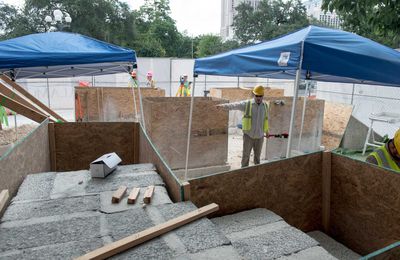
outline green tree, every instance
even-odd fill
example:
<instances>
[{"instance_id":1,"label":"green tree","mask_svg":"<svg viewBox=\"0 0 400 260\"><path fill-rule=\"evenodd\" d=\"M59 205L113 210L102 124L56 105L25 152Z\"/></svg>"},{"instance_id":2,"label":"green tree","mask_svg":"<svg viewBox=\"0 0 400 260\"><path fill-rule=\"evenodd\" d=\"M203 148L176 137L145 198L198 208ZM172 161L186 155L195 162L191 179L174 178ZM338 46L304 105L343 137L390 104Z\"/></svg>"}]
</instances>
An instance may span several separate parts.
<instances>
[{"instance_id":1,"label":"green tree","mask_svg":"<svg viewBox=\"0 0 400 260\"><path fill-rule=\"evenodd\" d=\"M306 26L310 24L309 20L307 18L306 9L300 0L290 0L286 1L280 0L275 0L271 1L265 0L261 0L256 10L247 2L243 2L236 8L237 14L234 18L234 23L233 23L235 34L241 43L246 44L262 40L268 40L275 37Z\"/></svg>"},{"instance_id":2,"label":"green tree","mask_svg":"<svg viewBox=\"0 0 400 260\"><path fill-rule=\"evenodd\" d=\"M353 32L391 46L396 48L400 47L400 0L387 0L383 1L373 0L356 1L338 0L323 0L322 8L327 11L336 11L340 16L343 22L342 25L343 29Z\"/></svg>"},{"instance_id":3,"label":"green tree","mask_svg":"<svg viewBox=\"0 0 400 260\"><path fill-rule=\"evenodd\" d=\"M239 43L235 40L231 40L224 42L223 43L221 37L215 35L209 34L206 35L202 35L198 37L198 43L196 53L196 57L203 57L213 55L222 52L237 48L239 47Z\"/></svg>"}]
</instances>

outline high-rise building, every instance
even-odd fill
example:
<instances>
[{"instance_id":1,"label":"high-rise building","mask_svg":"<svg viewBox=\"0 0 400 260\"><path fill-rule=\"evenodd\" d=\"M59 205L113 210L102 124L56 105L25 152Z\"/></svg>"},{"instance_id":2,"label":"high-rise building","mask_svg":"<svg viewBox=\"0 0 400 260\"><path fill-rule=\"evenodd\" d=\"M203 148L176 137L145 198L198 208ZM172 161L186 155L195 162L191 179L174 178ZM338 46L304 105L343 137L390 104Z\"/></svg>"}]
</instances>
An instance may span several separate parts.
<instances>
[{"instance_id":1,"label":"high-rise building","mask_svg":"<svg viewBox=\"0 0 400 260\"><path fill-rule=\"evenodd\" d=\"M233 21L234 17L236 14L235 8L242 2L246 2L250 3L253 8L256 9L258 5L261 0L221 0L221 28L220 35L224 41L229 40L234 38Z\"/></svg>"},{"instance_id":2,"label":"high-rise building","mask_svg":"<svg viewBox=\"0 0 400 260\"><path fill-rule=\"evenodd\" d=\"M340 28L341 22L340 17L334 12L326 12L321 9L322 4L322 0L308 0L303 2L307 10L307 13L308 17L312 17L318 20L323 24L330 27L336 28Z\"/></svg>"}]
</instances>

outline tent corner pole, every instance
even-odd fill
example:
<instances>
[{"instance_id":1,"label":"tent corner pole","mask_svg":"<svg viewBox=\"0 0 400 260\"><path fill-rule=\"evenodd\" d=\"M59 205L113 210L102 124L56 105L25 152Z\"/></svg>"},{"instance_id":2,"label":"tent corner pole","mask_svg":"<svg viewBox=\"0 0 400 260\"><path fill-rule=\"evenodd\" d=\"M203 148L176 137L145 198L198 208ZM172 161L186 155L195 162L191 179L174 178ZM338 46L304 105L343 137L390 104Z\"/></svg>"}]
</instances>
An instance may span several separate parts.
<instances>
[{"instance_id":1,"label":"tent corner pole","mask_svg":"<svg viewBox=\"0 0 400 260\"><path fill-rule=\"evenodd\" d=\"M187 145L186 151L185 168L184 181L187 181L188 167L189 153L190 147L190 143L192 120L193 111L194 103L195 88L196 82L196 74L193 79L193 87L192 91L190 107L189 118L188 128Z\"/></svg>"}]
</instances>

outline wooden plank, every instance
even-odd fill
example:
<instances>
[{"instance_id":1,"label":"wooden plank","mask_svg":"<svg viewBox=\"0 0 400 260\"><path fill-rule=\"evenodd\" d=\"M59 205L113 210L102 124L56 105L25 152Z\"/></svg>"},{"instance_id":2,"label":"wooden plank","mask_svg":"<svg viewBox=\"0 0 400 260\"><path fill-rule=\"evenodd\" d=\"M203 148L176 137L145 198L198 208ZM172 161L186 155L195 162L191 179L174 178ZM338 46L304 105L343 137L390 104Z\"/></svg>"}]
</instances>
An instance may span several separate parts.
<instances>
[{"instance_id":1,"label":"wooden plank","mask_svg":"<svg viewBox=\"0 0 400 260\"><path fill-rule=\"evenodd\" d=\"M0 93L7 96L11 99L16 101L34 110L39 113L44 113L41 111L29 102L24 98L22 97L17 93L11 89L5 86L4 84L0 83Z\"/></svg>"},{"instance_id":2,"label":"wooden plank","mask_svg":"<svg viewBox=\"0 0 400 260\"><path fill-rule=\"evenodd\" d=\"M46 119L47 119L47 116L41 113L39 113L32 109L16 101L15 101L8 97L2 94L0 94L0 105L4 106L36 122L41 123Z\"/></svg>"},{"instance_id":3,"label":"wooden plank","mask_svg":"<svg viewBox=\"0 0 400 260\"><path fill-rule=\"evenodd\" d=\"M183 200L186 201L190 201L190 183L186 181L182 183L183 189Z\"/></svg>"},{"instance_id":4,"label":"wooden plank","mask_svg":"<svg viewBox=\"0 0 400 260\"><path fill-rule=\"evenodd\" d=\"M49 143L50 157L51 169L52 171L56 171L56 150L55 135L55 131L54 127L55 127L54 123L49 123L48 126Z\"/></svg>"},{"instance_id":5,"label":"wooden plank","mask_svg":"<svg viewBox=\"0 0 400 260\"><path fill-rule=\"evenodd\" d=\"M1 79L11 86L28 99L55 118L60 120L64 122L67 122L67 120L66 120L49 108L36 98L32 95L26 90L15 82L6 76L2 74Z\"/></svg>"},{"instance_id":6,"label":"wooden plank","mask_svg":"<svg viewBox=\"0 0 400 260\"><path fill-rule=\"evenodd\" d=\"M140 188L134 188L129 195L127 202L129 204L134 204L136 201L140 191Z\"/></svg>"},{"instance_id":7,"label":"wooden plank","mask_svg":"<svg viewBox=\"0 0 400 260\"><path fill-rule=\"evenodd\" d=\"M324 232L328 234L330 226L330 219L331 197L331 153L329 152L325 152L321 155L323 156L322 161L322 223L324 231Z\"/></svg>"},{"instance_id":8,"label":"wooden plank","mask_svg":"<svg viewBox=\"0 0 400 260\"><path fill-rule=\"evenodd\" d=\"M0 217L2 214L3 210L5 210L5 206L8 202L9 198L9 193L8 189L7 189L0 191Z\"/></svg>"},{"instance_id":9,"label":"wooden plank","mask_svg":"<svg viewBox=\"0 0 400 260\"><path fill-rule=\"evenodd\" d=\"M154 193L155 186L151 185L152 186L148 186L145 192L144 196L143 201L145 204L149 204L151 203L151 199Z\"/></svg>"},{"instance_id":10,"label":"wooden plank","mask_svg":"<svg viewBox=\"0 0 400 260\"><path fill-rule=\"evenodd\" d=\"M112 197L112 203L119 203L121 199L125 193L127 189L127 187L125 186L120 186L117 191L115 191Z\"/></svg>"},{"instance_id":11,"label":"wooden plank","mask_svg":"<svg viewBox=\"0 0 400 260\"><path fill-rule=\"evenodd\" d=\"M150 228L104 246L86 254L80 257L76 258L76 260L101 259L105 259L112 256L122 252L142 243L166 233L179 227L210 214L219 210L219 206L214 203L208 205L163 223Z\"/></svg>"}]
</instances>

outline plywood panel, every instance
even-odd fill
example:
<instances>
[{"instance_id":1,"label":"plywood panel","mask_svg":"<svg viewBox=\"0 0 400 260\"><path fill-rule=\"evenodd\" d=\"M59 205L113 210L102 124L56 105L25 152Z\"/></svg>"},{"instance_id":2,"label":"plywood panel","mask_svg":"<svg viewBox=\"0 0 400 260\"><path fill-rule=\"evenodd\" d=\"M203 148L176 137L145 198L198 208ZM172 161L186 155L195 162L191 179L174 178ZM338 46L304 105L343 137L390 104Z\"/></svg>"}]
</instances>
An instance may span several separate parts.
<instances>
[{"instance_id":1,"label":"plywood panel","mask_svg":"<svg viewBox=\"0 0 400 260\"><path fill-rule=\"evenodd\" d=\"M135 114L133 97L132 88L124 87L75 87L75 92L80 98L84 116L83 121L121 121L132 120L135 118ZM149 97L165 97L165 89L140 88L141 92L142 98ZM136 107L138 115L140 115L140 107L138 90L136 87L135 91Z\"/></svg>"},{"instance_id":2,"label":"plywood panel","mask_svg":"<svg viewBox=\"0 0 400 260\"><path fill-rule=\"evenodd\" d=\"M338 148L340 144L351 116L353 108L353 106L345 104L336 103L330 102L325 102L324 117L323 129L322 144L328 150L332 150Z\"/></svg>"},{"instance_id":3,"label":"plywood panel","mask_svg":"<svg viewBox=\"0 0 400 260\"><path fill-rule=\"evenodd\" d=\"M400 240L400 174L359 161L332 153L332 181L330 231L330 235L343 244L360 254L365 255L389 245Z\"/></svg>"},{"instance_id":4,"label":"plywood panel","mask_svg":"<svg viewBox=\"0 0 400 260\"><path fill-rule=\"evenodd\" d=\"M48 132L48 120L45 120L42 124L21 141L9 152L0 158L0 190L8 189L12 198L16 193L25 176L29 174L50 171L50 158Z\"/></svg>"},{"instance_id":5,"label":"plywood panel","mask_svg":"<svg viewBox=\"0 0 400 260\"><path fill-rule=\"evenodd\" d=\"M169 166L173 169L185 168L185 162L187 142L187 136L190 106L190 98L174 97L170 98L144 98L144 109L148 115L145 117L146 125L146 130L152 141ZM221 99L201 98L196 97L194 102L191 137L189 167L192 168L226 164L227 159L228 137L228 112L217 108L216 105L227 102Z\"/></svg>"},{"instance_id":6,"label":"plywood panel","mask_svg":"<svg viewBox=\"0 0 400 260\"><path fill-rule=\"evenodd\" d=\"M284 218L288 223L304 231L316 230L321 228L322 182L321 172L322 162L322 155L321 152L241 169L202 178L190 180L190 199L199 207L214 202L220 205L220 210L217 215L226 215L245 210L259 207L266 208L273 211Z\"/></svg>"},{"instance_id":7,"label":"plywood panel","mask_svg":"<svg viewBox=\"0 0 400 260\"><path fill-rule=\"evenodd\" d=\"M139 135L140 144L139 163L152 163L156 166L158 173L166 184L166 187L170 196L174 202L178 202L183 200L184 196L183 191L183 186L180 182L175 176L151 142L148 136L144 132L142 128L140 128Z\"/></svg>"},{"instance_id":8,"label":"plywood panel","mask_svg":"<svg viewBox=\"0 0 400 260\"><path fill-rule=\"evenodd\" d=\"M133 122L90 122L88 123L63 123L54 125L55 139L55 147L56 167L57 171L67 171L87 169L92 161L104 154L112 152L116 152L122 160L122 164L131 164L136 163L134 154L138 152L138 145L135 141L135 134L137 134L138 124Z\"/></svg>"}]
</instances>

